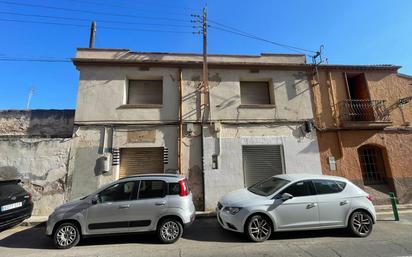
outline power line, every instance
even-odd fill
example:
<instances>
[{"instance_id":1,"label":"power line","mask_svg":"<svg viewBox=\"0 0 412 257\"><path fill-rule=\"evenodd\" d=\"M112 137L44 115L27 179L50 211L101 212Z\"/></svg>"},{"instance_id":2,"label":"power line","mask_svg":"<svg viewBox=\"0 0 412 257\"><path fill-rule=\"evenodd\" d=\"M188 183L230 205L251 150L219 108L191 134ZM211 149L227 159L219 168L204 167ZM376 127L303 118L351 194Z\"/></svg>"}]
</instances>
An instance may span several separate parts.
<instances>
[{"instance_id":1,"label":"power line","mask_svg":"<svg viewBox=\"0 0 412 257\"><path fill-rule=\"evenodd\" d=\"M139 18L141 19L162 20L168 21L185 22L191 22L188 20L179 19L171 18L160 17L150 16L141 16L131 15L116 13L96 12L96 11L83 10L68 8L49 6L43 5L39 5L23 3L18 3L0 0L0 4L1 3L9 5L13 5L31 7L42 8L56 10L60 10L72 12L76 12L92 14L103 15L113 16L120 17Z\"/></svg>"},{"instance_id":2,"label":"power line","mask_svg":"<svg viewBox=\"0 0 412 257\"><path fill-rule=\"evenodd\" d=\"M307 52L316 54L317 52L315 51L302 48L280 43L260 37L241 30L234 27L225 25L223 24L209 19L208 21L213 24L215 24L218 26L212 26L210 25L211 28L219 30L238 35L269 43L285 48L298 53L305 54L302 52Z\"/></svg>"},{"instance_id":3,"label":"power line","mask_svg":"<svg viewBox=\"0 0 412 257\"><path fill-rule=\"evenodd\" d=\"M53 22L35 21L20 20L10 19L4 19L0 18L0 21L13 22L27 23L42 24L55 25L66 26L83 27L90 27L86 25L76 24L71 24L65 23Z\"/></svg>"},{"instance_id":4,"label":"power line","mask_svg":"<svg viewBox=\"0 0 412 257\"><path fill-rule=\"evenodd\" d=\"M126 21L110 20L105 20L97 19L96 22L105 23L115 23L119 24L138 25L146 25L155 26L176 27L182 27L190 28L194 27L190 25L170 24L152 23L131 22ZM6 12L0 11L0 13L5 14L19 16L29 17L50 18L55 19L70 20L85 21L90 22L95 19L81 18L66 17L60 16L41 15L33 14L17 13L13 12Z\"/></svg>"},{"instance_id":5,"label":"power line","mask_svg":"<svg viewBox=\"0 0 412 257\"><path fill-rule=\"evenodd\" d=\"M117 30L126 31L131 31L152 32L172 33L183 34L193 34L193 32L191 31L186 31L166 30L157 30L151 29L131 28L116 27L104 26L99 26L99 29ZM89 28L89 26L87 25L80 24L64 23L54 22L50 22L27 20L4 19L3 19L0 18L0 21L12 22L25 23L41 24L54 25L65 26L82 27Z\"/></svg>"},{"instance_id":6,"label":"power line","mask_svg":"<svg viewBox=\"0 0 412 257\"><path fill-rule=\"evenodd\" d=\"M159 9L150 8L144 7L138 7L127 5L111 4L104 2L97 2L81 0L66 0L69 1L74 2L82 4L96 5L99 6L105 5L106 6L118 8L124 8L136 10L140 11L145 10L152 10L150 11L156 10L158 11ZM182 16L188 17L189 14L180 12L171 12L167 11L167 14ZM174 7L172 8L181 10L181 8ZM162 8L163 7L166 5L162 4Z\"/></svg>"},{"instance_id":7,"label":"power line","mask_svg":"<svg viewBox=\"0 0 412 257\"><path fill-rule=\"evenodd\" d=\"M0 57L0 61L6 61L25 62L38 62L57 63L67 63L71 62L71 60L67 58L63 59L49 59L37 58L19 57Z\"/></svg>"}]
</instances>

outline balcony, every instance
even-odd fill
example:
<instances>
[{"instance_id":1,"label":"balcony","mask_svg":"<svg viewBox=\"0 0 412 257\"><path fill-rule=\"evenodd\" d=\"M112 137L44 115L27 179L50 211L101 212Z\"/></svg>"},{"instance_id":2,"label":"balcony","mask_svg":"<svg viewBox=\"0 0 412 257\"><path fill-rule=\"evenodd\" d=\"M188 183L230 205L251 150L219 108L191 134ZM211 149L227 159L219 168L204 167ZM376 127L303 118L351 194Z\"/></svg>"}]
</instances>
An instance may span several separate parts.
<instances>
[{"instance_id":1,"label":"balcony","mask_svg":"<svg viewBox=\"0 0 412 257\"><path fill-rule=\"evenodd\" d=\"M365 100L344 100L339 103L340 120L342 127L371 128L381 128L389 126L393 123L390 120L389 111L385 105L385 100Z\"/></svg>"}]
</instances>

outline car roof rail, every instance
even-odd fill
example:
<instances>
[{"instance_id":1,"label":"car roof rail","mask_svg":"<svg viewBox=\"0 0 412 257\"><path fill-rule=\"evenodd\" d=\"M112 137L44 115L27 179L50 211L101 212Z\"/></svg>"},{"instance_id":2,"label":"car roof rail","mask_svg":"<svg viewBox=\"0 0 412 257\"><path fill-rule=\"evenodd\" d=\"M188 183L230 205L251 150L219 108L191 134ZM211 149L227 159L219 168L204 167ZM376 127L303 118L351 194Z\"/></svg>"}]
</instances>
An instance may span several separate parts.
<instances>
[{"instance_id":1,"label":"car roof rail","mask_svg":"<svg viewBox=\"0 0 412 257\"><path fill-rule=\"evenodd\" d=\"M178 178L183 175L178 174L162 173L156 173L152 174L145 174L133 175L120 178L118 179L121 180L132 178L136 178L153 177L163 177Z\"/></svg>"}]
</instances>

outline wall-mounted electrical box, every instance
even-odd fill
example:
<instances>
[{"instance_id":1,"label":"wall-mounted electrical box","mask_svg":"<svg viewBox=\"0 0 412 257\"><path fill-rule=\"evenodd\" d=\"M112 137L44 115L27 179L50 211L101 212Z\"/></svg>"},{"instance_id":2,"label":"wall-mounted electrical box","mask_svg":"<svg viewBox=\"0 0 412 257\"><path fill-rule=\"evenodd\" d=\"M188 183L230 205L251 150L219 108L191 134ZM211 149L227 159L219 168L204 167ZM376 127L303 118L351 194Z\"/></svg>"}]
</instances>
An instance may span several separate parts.
<instances>
[{"instance_id":1,"label":"wall-mounted electrical box","mask_svg":"<svg viewBox=\"0 0 412 257\"><path fill-rule=\"evenodd\" d=\"M334 156L329 156L328 158L328 162L330 171L336 171L336 161Z\"/></svg>"},{"instance_id":2,"label":"wall-mounted electrical box","mask_svg":"<svg viewBox=\"0 0 412 257\"><path fill-rule=\"evenodd\" d=\"M212 154L212 169L218 169L218 155L214 154L213 156Z\"/></svg>"},{"instance_id":3,"label":"wall-mounted electrical box","mask_svg":"<svg viewBox=\"0 0 412 257\"><path fill-rule=\"evenodd\" d=\"M194 124L192 123L187 123L186 126L187 135L188 133L189 135L193 133L194 131Z\"/></svg>"}]
</instances>

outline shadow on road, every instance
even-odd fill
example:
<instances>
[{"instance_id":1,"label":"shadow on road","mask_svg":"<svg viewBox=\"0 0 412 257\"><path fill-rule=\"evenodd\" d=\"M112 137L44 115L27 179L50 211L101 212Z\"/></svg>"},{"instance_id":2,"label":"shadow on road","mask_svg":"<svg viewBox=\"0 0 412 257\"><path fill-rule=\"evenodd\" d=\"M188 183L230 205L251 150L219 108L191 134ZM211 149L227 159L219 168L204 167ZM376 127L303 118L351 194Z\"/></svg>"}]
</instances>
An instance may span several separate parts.
<instances>
[{"instance_id":1,"label":"shadow on road","mask_svg":"<svg viewBox=\"0 0 412 257\"><path fill-rule=\"evenodd\" d=\"M198 241L217 242L245 243L250 242L244 234L228 231L221 228L216 219L210 218L206 218L208 219L203 219L196 222L187 230L183 236L183 238L190 240ZM283 232L279 232L273 233L270 240L279 240L300 239L328 237L351 237L351 234L345 229L331 229L329 230L315 230L303 231Z\"/></svg>"},{"instance_id":2,"label":"shadow on road","mask_svg":"<svg viewBox=\"0 0 412 257\"><path fill-rule=\"evenodd\" d=\"M248 242L247 238L242 234L229 231L222 229L215 218L206 218L200 219L195 221L192 226L187 229L184 234L182 238L189 240L211 242L226 242L237 243L235 242L243 243Z\"/></svg>"},{"instance_id":3,"label":"shadow on road","mask_svg":"<svg viewBox=\"0 0 412 257\"><path fill-rule=\"evenodd\" d=\"M22 230L8 236L0 241L0 247L17 248L43 249L53 249L54 247L50 239L45 236L45 226L42 224Z\"/></svg>"},{"instance_id":4,"label":"shadow on road","mask_svg":"<svg viewBox=\"0 0 412 257\"><path fill-rule=\"evenodd\" d=\"M223 230L214 218L209 218L196 220L192 226L186 229L183 236L183 240L224 243L238 243L240 244L249 243L249 240L242 234ZM0 240L0 247L13 248L46 249L55 249L52 240L45 235L45 225L39 225L37 226L18 231ZM96 245L127 244L131 244L156 245L160 243L154 233L141 234L109 236L105 236L86 238L80 241L79 247L85 246ZM334 230L303 231L295 232L278 232L273 234L271 240L279 240L302 239L326 237L351 237L345 230L340 229Z\"/></svg>"}]
</instances>

